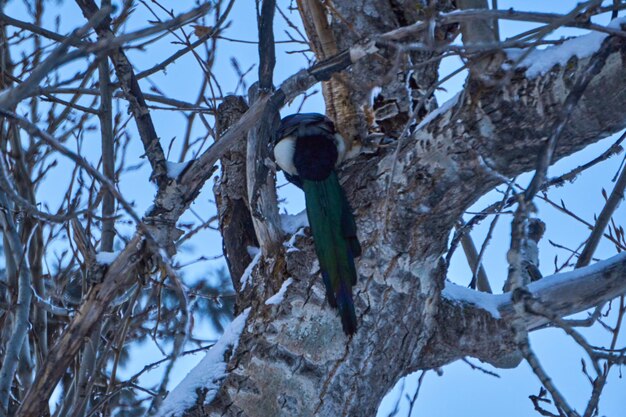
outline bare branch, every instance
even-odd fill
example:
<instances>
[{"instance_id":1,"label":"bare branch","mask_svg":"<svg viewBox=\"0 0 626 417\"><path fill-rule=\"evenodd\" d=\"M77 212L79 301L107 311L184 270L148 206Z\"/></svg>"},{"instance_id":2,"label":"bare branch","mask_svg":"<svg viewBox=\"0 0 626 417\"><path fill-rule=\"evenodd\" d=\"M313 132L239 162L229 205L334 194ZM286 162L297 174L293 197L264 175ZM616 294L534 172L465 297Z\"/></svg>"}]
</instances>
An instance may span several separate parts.
<instances>
[{"instance_id":1,"label":"bare branch","mask_svg":"<svg viewBox=\"0 0 626 417\"><path fill-rule=\"evenodd\" d=\"M43 62L32 71L28 79L14 88L5 90L0 93L0 108L10 109L15 107L16 104L26 97L32 94L43 78L63 61L63 57L67 55L67 51L76 40L80 39L92 28L100 23L108 14L111 10L105 8L92 15L87 24L76 30L65 39Z\"/></svg>"},{"instance_id":2,"label":"bare branch","mask_svg":"<svg viewBox=\"0 0 626 417\"><path fill-rule=\"evenodd\" d=\"M615 211L624 198L624 190L626 187L626 169L623 169L605 205L600 213L589 238L578 259L576 266L577 268L588 265L604 233L604 231Z\"/></svg>"},{"instance_id":3,"label":"bare branch","mask_svg":"<svg viewBox=\"0 0 626 417\"><path fill-rule=\"evenodd\" d=\"M248 202L250 209L257 239L265 257L275 252L280 246L283 237L278 214L278 206L274 174L270 169L270 142L273 138L273 133L277 130L280 119L278 108L267 107L255 128L248 132L246 160L246 175ZM273 27L273 22L275 7L275 0L263 0L261 8L261 15L257 17L259 32L259 84L251 87L248 95L252 103L260 100L273 90L273 74L275 63L275 57Z\"/></svg>"},{"instance_id":4,"label":"bare branch","mask_svg":"<svg viewBox=\"0 0 626 417\"><path fill-rule=\"evenodd\" d=\"M4 350L3 362L0 371L0 413L7 416L9 403L11 385L19 362L18 358L20 354L28 333L30 312L32 296L32 277L26 254L19 237L15 222L11 214L10 205L5 193L0 192L0 205L3 209L0 215L0 222L6 241L9 245L13 259L19 274L18 301L12 324L11 335Z\"/></svg>"}]
</instances>

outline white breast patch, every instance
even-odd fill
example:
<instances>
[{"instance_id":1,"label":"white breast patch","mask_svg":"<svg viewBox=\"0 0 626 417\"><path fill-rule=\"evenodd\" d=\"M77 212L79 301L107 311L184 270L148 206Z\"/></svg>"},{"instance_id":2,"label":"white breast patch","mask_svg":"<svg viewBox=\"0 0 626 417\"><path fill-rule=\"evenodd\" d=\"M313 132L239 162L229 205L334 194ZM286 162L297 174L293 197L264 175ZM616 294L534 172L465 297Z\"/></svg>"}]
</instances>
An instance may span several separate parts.
<instances>
[{"instance_id":1,"label":"white breast patch","mask_svg":"<svg viewBox=\"0 0 626 417\"><path fill-rule=\"evenodd\" d=\"M334 138L334 142L337 149L338 155L337 160L335 166L338 167L343 161L346 155L346 144L343 138L339 133L335 133Z\"/></svg>"},{"instance_id":2,"label":"white breast patch","mask_svg":"<svg viewBox=\"0 0 626 417\"><path fill-rule=\"evenodd\" d=\"M288 136L283 138L280 142L275 145L274 150L274 154L275 160L279 167L289 174L293 176L297 176L298 174L296 169L293 163L293 159L295 151L296 139L294 136Z\"/></svg>"}]
</instances>

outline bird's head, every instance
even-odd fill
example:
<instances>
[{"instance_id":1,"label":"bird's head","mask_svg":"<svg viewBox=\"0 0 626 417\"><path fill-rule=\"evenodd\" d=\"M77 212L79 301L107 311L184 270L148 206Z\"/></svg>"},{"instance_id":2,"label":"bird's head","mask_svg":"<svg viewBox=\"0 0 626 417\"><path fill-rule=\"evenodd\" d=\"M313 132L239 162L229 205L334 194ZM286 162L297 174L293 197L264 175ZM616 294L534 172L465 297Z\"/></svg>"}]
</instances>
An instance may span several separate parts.
<instances>
[{"instance_id":1,"label":"bird's head","mask_svg":"<svg viewBox=\"0 0 626 417\"><path fill-rule=\"evenodd\" d=\"M346 146L342 136L336 131L333 122L326 116L316 113L298 113L287 116L281 120L280 126L276 133L274 144L274 155L277 165L287 174L290 181L294 182L291 177L300 177L318 180L325 178L328 174L344 160L346 153Z\"/></svg>"}]
</instances>

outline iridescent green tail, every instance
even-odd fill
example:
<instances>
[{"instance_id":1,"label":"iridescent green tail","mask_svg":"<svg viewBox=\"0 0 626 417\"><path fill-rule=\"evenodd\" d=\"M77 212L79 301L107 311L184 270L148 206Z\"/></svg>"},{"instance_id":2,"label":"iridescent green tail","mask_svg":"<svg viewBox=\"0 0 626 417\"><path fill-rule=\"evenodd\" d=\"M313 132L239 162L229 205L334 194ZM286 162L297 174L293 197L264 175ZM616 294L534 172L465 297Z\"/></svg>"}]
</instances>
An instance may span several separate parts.
<instances>
[{"instance_id":1,"label":"iridescent green tail","mask_svg":"<svg viewBox=\"0 0 626 417\"><path fill-rule=\"evenodd\" d=\"M344 332L349 335L356 331L356 317L352 293L352 286L356 285L357 275L353 258L361 255L361 248L356 235L356 226L350 206L339 183L335 171L331 173L325 180L319 181L303 180L302 183L305 194L308 219L313 235L317 254L329 304L333 307L338 309L341 317Z\"/></svg>"}]
</instances>

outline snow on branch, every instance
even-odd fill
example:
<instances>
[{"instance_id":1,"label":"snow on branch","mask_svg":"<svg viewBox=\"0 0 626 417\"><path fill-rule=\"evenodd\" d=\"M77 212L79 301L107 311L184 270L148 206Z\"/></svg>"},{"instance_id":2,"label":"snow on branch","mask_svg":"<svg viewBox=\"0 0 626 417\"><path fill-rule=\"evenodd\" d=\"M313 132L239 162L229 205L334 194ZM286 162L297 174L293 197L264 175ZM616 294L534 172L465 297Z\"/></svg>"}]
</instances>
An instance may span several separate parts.
<instances>
[{"instance_id":1,"label":"snow on branch","mask_svg":"<svg viewBox=\"0 0 626 417\"><path fill-rule=\"evenodd\" d=\"M527 286L528 291L545 305L550 306L552 312L562 317L583 311L626 293L626 251L617 255L584 268L545 277ZM468 304L487 311L495 318L501 318L508 319L513 317L513 304L510 293L495 295L479 292L448 282L442 293L443 297L455 303ZM525 319L528 329L535 329L548 321L545 317L527 314Z\"/></svg>"},{"instance_id":2,"label":"snow on branch","mask_svg":"<svg viewBox=\"0 0 626 417\"><path fill-rule=\"evenodd\" d=\"M170 393L164 400L155 417L177 417L182 415L184 411L190 408L197 403L199 393L204 392L204 403L212 401L220 387L220 383L226 375L227 364L237 348L240 337L251 308L247 308L227 326L222 336L214 346L208 351L206 355Z\"/></svg>"},{"instance_id":3,"label":"snow on branch","mask_svg":"<svg viewBox=\"0 0 626 417\"><path fill-rule=\"evenodd\" d=\"M290 277L282 284L280 290L275 294L266 300L265 303L267 305L276 305L280 304L283 300L287 289L289 286L293 281L294 280Z\"/></svg>"},{"instance_id":4,"label":"snow on branch","mask_svg":"<svg viewBox=\"0 0 626 417\"><path fill-rule=\"evenodd\" d=\"M259 262L263 253L259 250L254 256L254 257L250 263L246 268L243 274L240 279L241 289L244 290L248 284L252 279L252 272L253 270Z\"/></svg>"},{"instance_id":5,"label":"snow on branch","mask_svg":"<svg viewBox=\"0 0 626 417\"><path fill-rule=\"evenodd\" d=\"M446 285L442 293L443 297L455 303L462 304L470 304L487 311L496 319L502 318L498 308L511 300L510 299L510 294L499 294L495 295L475 290L446 281Z\"/></svg>"},{"instance_id":6,"label":"snow on branch","mask_svg":"<svg viewBox=\"0 0 626 417\"><path fill-rule=\"evenodd\" d=\"M192 161L191 160L180 163L175 162L171 161L166 161L167 176L171 179L177 179L184 171L189 166Z\"/></svg>"},{"instance_id":7,"label":"snow on branch","mask_svg":"<svg viewBox=\"0 0 626 417\"><path fill-rule=\"evenodd\" d=\"M591 56L600 49L602 43L608 35L607 33L593 31L588 34L564 41L562 44L542 49L536 49L524 56L517 65L517 67L526 68L526 74L530 79L545 74L557 65L564 66L571 58L575 56L580 59L586 58ZM509 59L516 62L526 51L525 49L506 49ZM626 18L622 17L614 20L606 27L619 29L622 23L626 23Z\"/></svg>"}]
</instances>

